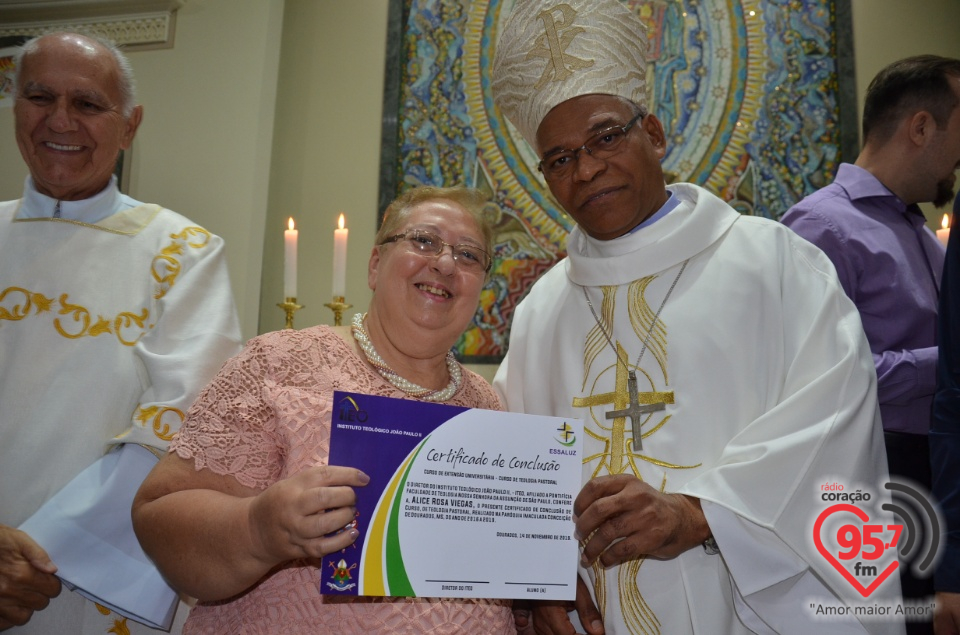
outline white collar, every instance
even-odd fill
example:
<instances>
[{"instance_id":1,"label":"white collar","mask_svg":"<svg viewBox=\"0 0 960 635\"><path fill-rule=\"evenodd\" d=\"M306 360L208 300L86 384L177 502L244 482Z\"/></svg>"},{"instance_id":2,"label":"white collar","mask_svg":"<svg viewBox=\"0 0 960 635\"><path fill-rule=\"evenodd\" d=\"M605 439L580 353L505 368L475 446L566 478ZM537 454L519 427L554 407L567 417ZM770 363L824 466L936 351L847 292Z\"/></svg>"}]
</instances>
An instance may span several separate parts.
<instances>
[{"instance_id":1,"label":"white collar","mask_svg":"<svg viewBox=\"0 0 960 635\"><path fill-rule=\"evenodd\" d=\"M60 218L93 225L106 218L120 211L141 205L141 203L121 193L118 188L116 176L113 176L105 188L90 198L74 201L61 201L38 192L31 176L27 176L24 189L24 195L16 215L16 219L54 218L58 204L60 209Z\"/></svg>"},{"instance_id":2,"label":"white collar","mask_svg":"<svg viewBox=\"0 0 960 635\"><path fill-rule=\"evenodd\" d=\"M681 183L668 186L678 201L676 208L646 228L609 241L601 241L589 238L579 227L574 227L568 238L567 245L566 273L574 283L588 286L619 285L668 269L701 252L719 239L741 215L729 205L699 186Z\"/></svg>"}]
</instances>

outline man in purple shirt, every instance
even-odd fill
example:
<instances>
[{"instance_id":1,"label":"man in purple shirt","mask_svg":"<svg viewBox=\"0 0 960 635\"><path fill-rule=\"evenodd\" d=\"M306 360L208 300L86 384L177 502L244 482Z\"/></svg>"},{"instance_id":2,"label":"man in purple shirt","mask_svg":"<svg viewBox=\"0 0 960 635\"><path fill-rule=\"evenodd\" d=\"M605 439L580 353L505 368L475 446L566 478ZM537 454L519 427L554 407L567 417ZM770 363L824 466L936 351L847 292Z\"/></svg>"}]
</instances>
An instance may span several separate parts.
<instances>
[{"instance_id":1,"label":"man in purple shirt","mask_svg":"<svg viewBox=\"0 0 960 635\"><path fill-rule=\"evenodd\" d=\"M960 155L960 60L924 55L898 61L883 69L868 86L863 117L863 149L854 164L841 164L834 183L806 197L786 213L781 221L823 250L833 262L844 290L857 306L873 355L878 377L878 392L891 476L898 480L908 479L931 489L928 440L933 396L936 386L937 347L936 328L939 289L945 249L926 225L917 203L932 202L938 207L951 203ZM930 598L933 594L933 580L915 578L905 565L901 569L904 598ZM908 622L908 633L932 633L930 622Z\"/></svg>"}]
</instances>

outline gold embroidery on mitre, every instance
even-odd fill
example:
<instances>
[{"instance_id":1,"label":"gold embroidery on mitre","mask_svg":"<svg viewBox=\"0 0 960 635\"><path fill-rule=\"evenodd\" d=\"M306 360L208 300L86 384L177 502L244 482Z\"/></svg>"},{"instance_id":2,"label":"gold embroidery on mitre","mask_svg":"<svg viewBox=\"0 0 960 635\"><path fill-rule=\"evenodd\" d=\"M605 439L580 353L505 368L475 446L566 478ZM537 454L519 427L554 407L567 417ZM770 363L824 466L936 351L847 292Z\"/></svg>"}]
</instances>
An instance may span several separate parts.
<instances>
[{"instance_id":1,"label":"gold embroidery on mitre","mask_svg":"<svg viewBox=\"0 0 960 635\"><path fill-rule=\"evenodd\" d=\"M94 602L96 609L103 615L108 615L112 612L108 608L98 603Z\"/></svg>"},{"instance_id":2,"label":"gold embroidery on mitre","mask_svg":"<svg viewBox=\"0 0 960 635\"><path fill-rule=\"evenodd\" d=\"M164 406L151 406L146 408L138 407L135 419L141 423L144 427L151 426L155 435L162 440L167 441L172 440L174 433L169 424L163 422L163 417L168 413L173 413L179 420L177 426L186 418L183 412L176 408Z\"/></svg>"},{"instance_id":3,"label":"gold embroidery on mitre","mask_svg":"<svg viewBox=\"0 0 960 635\"><path fill-rule=\"evenodd\" d=\"M548 60L542 75L534 87L535 90L541 90L549 81L562 82L572 75L572 71L592 67L596 61L581 59L568 54L566 50L577 35L584 32L584 28L571 26L578 13L568 4L559 4L542 12L537 16L544 24L545 32L536 38L533 49L529 51L525 59L542 58ZM558 20L557 11L560 15Z\"/></svg>"}]
</instances>

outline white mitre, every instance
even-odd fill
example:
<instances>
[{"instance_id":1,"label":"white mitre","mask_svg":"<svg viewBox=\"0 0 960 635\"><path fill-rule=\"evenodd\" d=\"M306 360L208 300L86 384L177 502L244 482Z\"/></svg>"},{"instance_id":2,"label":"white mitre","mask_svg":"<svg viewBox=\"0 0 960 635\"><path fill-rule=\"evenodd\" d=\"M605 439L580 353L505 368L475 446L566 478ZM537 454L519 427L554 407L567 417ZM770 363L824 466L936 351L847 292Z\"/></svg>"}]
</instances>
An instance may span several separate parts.
<instances>
[{"instance_id":1,"label":"white mitre","mask_svg":"<svg viewBox=\"0 0 960 635\"><path fill-rule=\"evenodd\" d=\"M518 0L501 33L494 58L492 76L492 89L495 103L532 147L536 148L536 132L542 120L553 107L571 98L587 94L605 94L621 96L646 108L646 60L647 44L646 29L637 15L618 0Z\"/></svg>"}]
</instances>

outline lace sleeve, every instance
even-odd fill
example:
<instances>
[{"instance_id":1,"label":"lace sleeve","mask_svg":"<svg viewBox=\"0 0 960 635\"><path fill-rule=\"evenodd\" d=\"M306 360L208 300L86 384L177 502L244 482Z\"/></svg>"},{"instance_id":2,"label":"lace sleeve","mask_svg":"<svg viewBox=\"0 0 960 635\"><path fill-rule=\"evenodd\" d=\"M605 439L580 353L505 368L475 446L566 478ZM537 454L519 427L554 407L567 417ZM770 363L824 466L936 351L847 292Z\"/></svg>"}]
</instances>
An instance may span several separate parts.
<instances>
[{"instance_id":1,"label":"lace sleeve","mask_svg":"<svg viewBox=\"0 0 960 635\"><path fill-rule=\"evenodd\" d=\"M262 336L251 340L241 353L229 360L214 379L200 394L188 412L179 432L171 444L170 451L185 459L193 458L197 471L205 467L220 475L232 475L244 486L262 489L279 478L281 463L281 446L275 435L275 415L272 407L264 397L270 380L269 364L267 358L267 340Z\"/></svg>"}]
</instances>

